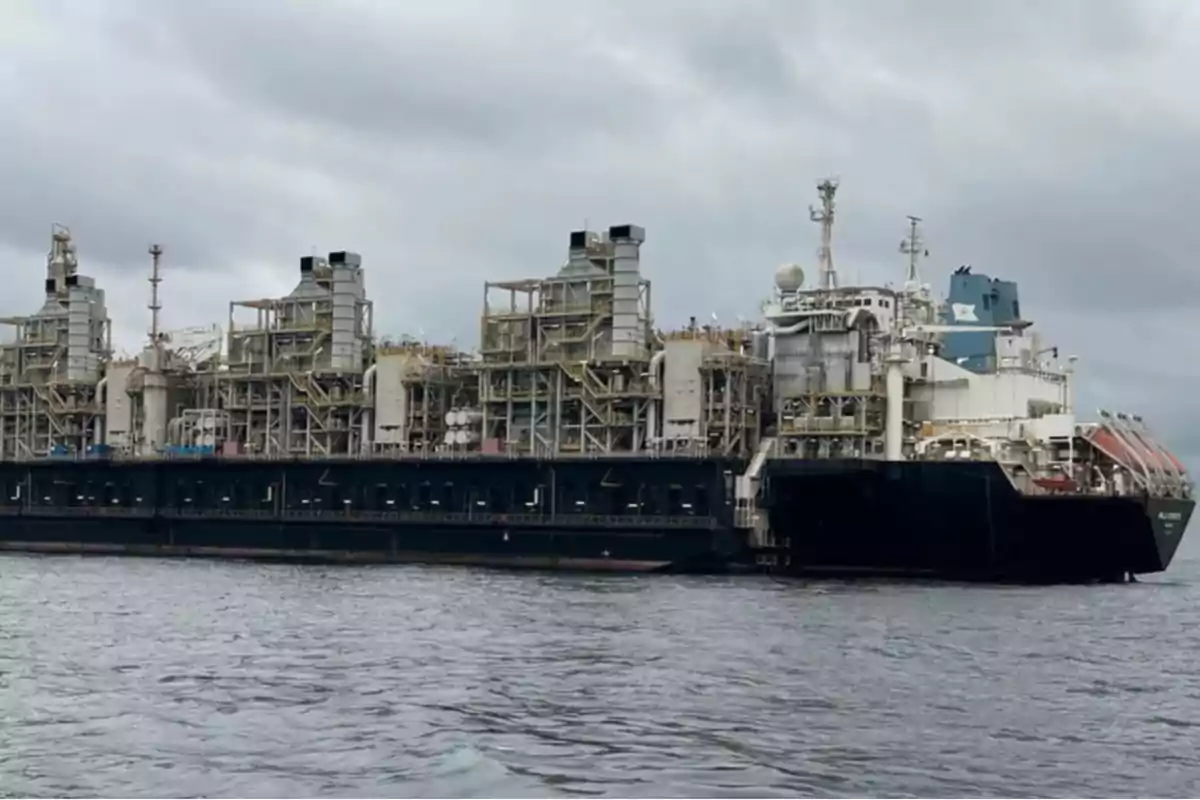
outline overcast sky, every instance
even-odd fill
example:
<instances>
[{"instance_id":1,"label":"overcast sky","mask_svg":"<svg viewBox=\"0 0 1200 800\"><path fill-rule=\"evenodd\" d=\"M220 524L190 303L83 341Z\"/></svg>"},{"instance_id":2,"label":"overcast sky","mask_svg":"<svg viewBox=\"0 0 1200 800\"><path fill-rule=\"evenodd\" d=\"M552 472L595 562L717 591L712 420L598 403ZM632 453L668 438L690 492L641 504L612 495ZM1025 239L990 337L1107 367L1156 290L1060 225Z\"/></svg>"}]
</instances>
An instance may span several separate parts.
<instances>
[{"instance_id":1,"label":"overcast sky","mask_svg":"<svg viewBox=\"0 0 1200 800\"><path fill-rule=\"evenodd\" d=\"M841 176L835 256L844 281L902 281L905 214L921 214L931 255L923 276L944 293L949 271L960 264L1020 282L1024 314L1081 361L1080 405L1140 410L1192 460L1200 456L1200 428L1192 420L1200 385L1200 337L1194 321L1200 290L1200 104L1193 87L1200 68L1200 6L1185 0L890 1L642 0L555 1L279 0L0 0L0 253L6 268L0 313L30 313L38 307L50 222L72 227L83 267L107 288L120 344L132 350L148 326L148 243L166 247L165 324L178 327L225 320L228 300L287 293L296 280L299 256L347 248L362 253L381 332L474 343L484 280L551 275L563 260L570 229L634 222L648 229L642 269L654 281L655 313L664 328L685 323L688 316L754 317L780 262L814 263L818 229L806 218L819 177Z\"/></svg>"}]
</instances>

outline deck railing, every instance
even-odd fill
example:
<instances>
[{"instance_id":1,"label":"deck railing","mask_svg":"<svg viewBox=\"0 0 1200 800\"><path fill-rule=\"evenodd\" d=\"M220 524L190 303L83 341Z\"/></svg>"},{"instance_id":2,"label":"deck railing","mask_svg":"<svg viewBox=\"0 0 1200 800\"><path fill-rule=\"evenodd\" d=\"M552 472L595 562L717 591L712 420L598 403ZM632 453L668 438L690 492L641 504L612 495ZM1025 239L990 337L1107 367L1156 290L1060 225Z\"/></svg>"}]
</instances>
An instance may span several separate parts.
<instances>
[{"instance_id":1,"label":"deck railing","mask_svg":"<svg viewBox=\"0 0 1200 800\"><path fill-rule=\"evenodd\" d=\"M208 461L237 462L271 462L292 463L313 460L330 461L503 461L564 459L579 460L643 459L694 460L698 458L730 458L713 449L696 447L684 449L598 452L551 451L539 452L517 451L488 452L459 450L443 451L401 451L343 454L332 454L188 453L170 453L139 455L122 453L22 456L4 459L0 463L56 463L89 462L146 463Z\"/></svg>"},{"instance_id":2,"label":"deck railing","mask_svg":"<svg viewBox=\"0 0 1200 800\"><path fill-rule=\"evenodd\" d=\"M207 519L303 522L318 522L332 524L396 523L438 525L478 525L491 527L518 526L546 527L646 528L715 529L720 526L716 518L709 516L688 516L496 513L458 512L404 512L353 510L345 511L319 511L256 509L191 509L97 506L2 505L0 509L0 516L148 519L155 517L170 519Z\"/></svg>"}]
</instances>

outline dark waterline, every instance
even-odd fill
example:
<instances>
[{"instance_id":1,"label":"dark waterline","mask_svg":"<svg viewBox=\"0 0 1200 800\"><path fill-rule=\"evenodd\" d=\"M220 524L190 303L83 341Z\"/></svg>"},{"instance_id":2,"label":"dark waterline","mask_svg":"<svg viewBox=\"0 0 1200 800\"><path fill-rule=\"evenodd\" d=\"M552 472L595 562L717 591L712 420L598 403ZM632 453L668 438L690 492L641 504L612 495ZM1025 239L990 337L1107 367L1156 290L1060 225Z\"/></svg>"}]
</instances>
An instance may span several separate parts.
<instances>
[{"instance_id":1,"label":"dark waterline","mask_svg":"<svg viewBox=\"0 0 1200 800\"><path fill-rule=\"evenodd\" d=\"M588 576L422 567L332 567L0 555L0 793L12 796L761 796L765 795L1014 796L1193 796L1200 767L1200 548L1188 542L1169 572L1130 586L988 587L900 582L775 581L757 577Z\"/></svg>"}]
</instances>

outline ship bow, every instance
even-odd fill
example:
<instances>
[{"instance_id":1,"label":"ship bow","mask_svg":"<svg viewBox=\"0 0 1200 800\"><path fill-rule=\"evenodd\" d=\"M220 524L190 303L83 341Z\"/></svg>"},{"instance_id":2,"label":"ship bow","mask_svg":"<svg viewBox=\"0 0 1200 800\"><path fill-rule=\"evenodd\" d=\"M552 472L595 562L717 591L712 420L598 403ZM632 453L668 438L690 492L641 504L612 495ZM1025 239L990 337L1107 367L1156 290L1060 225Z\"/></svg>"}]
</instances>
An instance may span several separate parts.
<instances>
[{"instance_id":1,"label":"ship bow","mask_svg":"<svg viewBox=\"0 0 1200 800\"><path fill-rule=\"evenodd\" d=\"M1169 498L1150 498L1146 504L1146 511L1153 534L1157 563L1153 569L1134 571L1163 571L1169 566L1178 548L1191 517L1195 506L1195 501L1191 499Z\"/></svg>"}]
</instances>

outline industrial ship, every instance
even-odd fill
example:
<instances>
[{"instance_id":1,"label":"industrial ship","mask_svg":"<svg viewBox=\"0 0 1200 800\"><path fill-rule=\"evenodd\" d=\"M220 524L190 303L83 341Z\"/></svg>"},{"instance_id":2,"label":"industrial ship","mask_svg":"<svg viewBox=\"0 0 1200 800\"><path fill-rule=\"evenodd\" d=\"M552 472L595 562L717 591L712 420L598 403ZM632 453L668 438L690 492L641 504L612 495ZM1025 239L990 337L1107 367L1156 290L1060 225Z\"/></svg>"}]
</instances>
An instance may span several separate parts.
<instances>
[{"instance_id":1,"label":"industrial ship","mask_svg":"<svg viewBox=\"0 0 1200 800\"><path fill-rule=\"evenodd\" d=\"M0 348L0 550L52 553L106 553L363 562L384 561L664 572L768 571L785 574L906 575L979 580L1115 581L1168 568L1194 507L1191 479L1179 459L1133 414L1100 412L1092 423L1075 418L1073 358L1060 360L1021 316L1016 284L960 268L951 275L949 296L939 302L918 275L924 250L915 216L901 248L908 262L903 285L842 286L832 261L835 181L825 180L811 215L822 235L815 286L797 264L780 267L761 322L729 329L694 322L670 332L656 328L640 255L646 232L635 224L571 233L565 262L552 276L486 284L478 347L472 351L377 337L361 257L346 251L300 258L298 283L286 297L232 303L226 328L160 331L160 247L151 247L151 332L137 358L114 358L104 292L79 269L74 241L66 228L53 229L42 309L30 316L3 320L13 331Z\"/></svg>"}]
</instances>

